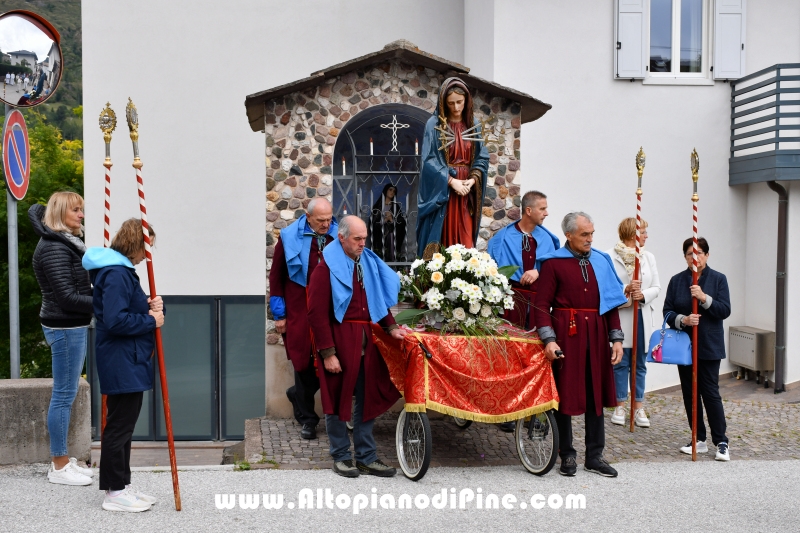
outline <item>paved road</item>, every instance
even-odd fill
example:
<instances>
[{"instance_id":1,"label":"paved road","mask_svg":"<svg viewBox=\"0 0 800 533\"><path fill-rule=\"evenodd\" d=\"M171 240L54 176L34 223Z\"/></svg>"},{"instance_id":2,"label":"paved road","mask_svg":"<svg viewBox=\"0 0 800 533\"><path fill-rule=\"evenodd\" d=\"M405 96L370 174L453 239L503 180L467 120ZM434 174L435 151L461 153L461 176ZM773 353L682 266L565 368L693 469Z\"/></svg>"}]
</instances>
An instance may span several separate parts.
<instances>
[{"instance_id":1,"label":"paved road","mask_svg":"<svg viewBox=\"0 0 800 533\"><path fill-rule=\"evenodd\" d=\"M65 487L46 483L44 466L0 468L0 523L6 531L287 531L389 531L433 533L443 531L632 531L765 531L796 531L799 518L796 481L800 476L800 460L770 461L684 462L618 462L621 477L609 480L580 470L575 478L564 478L553 472L539 479L513 466L432 469L423 480L415 484L400 476L389 480L364 477L350 481L325 470L262 470L245 472L197 471L180 473L184 511L175 513L171 500L171 479L168 473L134 472L133 484L162 499L153 510L136 515L103 511L100 506L102 496L96 484L89 487ZM369 498L374 487L378 496L408 494L415 499L419 493L430 497L449 488L482 490L482 494L512 495L527 504L535 494L552 495L584 494L586 509L552 509L547 506L539 510L513 503L513 509L477 509L477 497L463 509L365 509L355 516L352 509L288 510L288 502L297 503L300 489L330 489L334 497L344 493L350 499L360 493ZM285 500L281 510L250 509L217 510L215 493L241 494L283 493Z\"/></svg>"},{"instance_id":2,"label":"paved road","mask_svg":"<svg viewBox=\"0 0 800 533\"><path fill-rule=\"evenodd\" d=\"M800 405L737 400L723 400L731 455L734 460L752 459L767 460L800 459ZM609 462L628 461L660 462L683 461L685 456L676 451L692 439L681 396L649 394L646 403L652 426L646 429L638 428L631 434L626 427L610 424L610 410L605 414L606 444L604 455ZM503 433L492 424L473 424L466 430L459 430L449 417L430 412L433 439L431 466L474 466L517 465L519 460L512 434ZM300 426L293 420L263 418L260 425L263 458L280 464L280 468L328 468L332 465L323 420L318 427L318 440L304 440L299 437ZM396 466L395 433L397 414L387 412L376 420L374 431L380 458ZM573 417L574 443L580 459L584 453L583 417ZM702 457L702 461L714 460L711 455Z\"/></svg>"}]
</instances>

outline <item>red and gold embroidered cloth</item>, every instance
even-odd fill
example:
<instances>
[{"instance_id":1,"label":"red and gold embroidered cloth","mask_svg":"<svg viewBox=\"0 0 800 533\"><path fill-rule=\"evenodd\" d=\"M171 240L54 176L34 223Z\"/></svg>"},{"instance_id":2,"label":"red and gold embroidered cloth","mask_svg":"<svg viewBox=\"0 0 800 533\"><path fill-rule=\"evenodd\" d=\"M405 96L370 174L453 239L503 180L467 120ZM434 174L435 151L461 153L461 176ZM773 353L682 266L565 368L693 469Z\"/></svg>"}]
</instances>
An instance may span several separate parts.
<instances>
[{"instance_id":1,"label":"red and gold embroidered cloth","mask_svg":"<svg viewBox=\"0 0 800 533\"><path fill-rule=\"evenodd\" d=\"M388 367L392 381L405 398L405 409L410 412L421 412L429 409L468 420L495 423L515 420L558 407L559 399L552 373L552 368L537 337L486 338L411 332L402 340L396 340L384 332L380 326L372 325L375 342ZM421 346L433 356L429 360Z\"/></svg>"}]
</instances>

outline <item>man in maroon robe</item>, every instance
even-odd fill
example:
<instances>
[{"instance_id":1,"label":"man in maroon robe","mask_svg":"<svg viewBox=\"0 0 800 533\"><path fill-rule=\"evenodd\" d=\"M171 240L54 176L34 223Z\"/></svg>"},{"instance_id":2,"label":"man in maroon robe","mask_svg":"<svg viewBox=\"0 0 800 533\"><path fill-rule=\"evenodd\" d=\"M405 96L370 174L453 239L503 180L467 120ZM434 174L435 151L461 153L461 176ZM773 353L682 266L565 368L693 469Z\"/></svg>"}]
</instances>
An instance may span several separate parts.
<instances>
[{"instance_id":1,"label":"man in maroon robe","mask_svg":"<svg viewBox=\"0 0 800 533\"><path fill-rule=\"evenodd\" d=\"M295 384L285 392L293 407L295 418L301 426L301 437L305 439L315 439L319 418L315 410L315 394L320 389L316 369L314 365L308 316L306 287L314 270L321 261L323 248L333 240L336 233L336 223L333 219L331 203L325 198L315 198L309 204L305 215L282 230L274 251L272 268L269 275L270 291L270 304L277 332L282 334L287 356L293 363Z\"/></svg>"},{"instance_id":2,"label":"man in maroon robe","mask_svg":"<svg viewBox=\"0 0 800 533\"><path fill-rule=\"evenodd\" d=\"M488 242L487 251L499 267L512 266L519 267L510 278L510 283L514 293L514 308L505 310L502 317L525 331L534 329L534 319L532 311L538 284L539 273L535 266L537 255L541 257L559 248L560 240L542 225L548 214L547 196L542 192L533 190L523 194L521 201L521 218L498 231ZM497 424L501 430L509 433L514 431L516 425L514 421Z\"/></svg>"},{"instance_id":3,"label":"man in maroon robe","mask_svg":"<svg viewBox=\"0 0 800 533\"><path fill-rule=\"evenodd\" d=\"M326 428L329 439L334 472L345 477L356 477L363 474L391 477L397 472L379 460L372 431L374 419L394 404L401 396L390 380L388 368L373 342L371 324L377 322L394 338L403 339L405 331L398 328L388 308L396 303L399 290L399 277L376 254L365 248L367 229L363 221L355 216L347 216L340 221L337 241L325 248L322 261L314 271L309 284L309 292L314 297L308 313L315 347L320 357L320 383L323 409L326 415ZM350 450L350 442L345 422L352 419L355 465ZM356 397L355 408L351 409L353 393Z\"/></svg>"},{"instance_id":4,"label":"man in maroon robe","mask_svg":"<svg viewBox=\"0 0 800 533\"><path fill-rule=\"evenodd\" d=\"M559 434L561 465L559 473L566 476L574 476L577 470L576 453L573 444L571 417L584 414L586 446L585 470L609 477L617 477L617 472L602 457L605 442L603 408L616 406L615 387L612 366L621 360L623 334L621 330L617 307L626 301L622 284L617 277L610 259L606 254L591 247L594 229L591 218L585 212L569 213L561 224L566 237L566 246L542 258L534 315L540 337L545 344L545 354L553 363L553 370L560 401L556 418Z\"/></svg>"}]
</instances>

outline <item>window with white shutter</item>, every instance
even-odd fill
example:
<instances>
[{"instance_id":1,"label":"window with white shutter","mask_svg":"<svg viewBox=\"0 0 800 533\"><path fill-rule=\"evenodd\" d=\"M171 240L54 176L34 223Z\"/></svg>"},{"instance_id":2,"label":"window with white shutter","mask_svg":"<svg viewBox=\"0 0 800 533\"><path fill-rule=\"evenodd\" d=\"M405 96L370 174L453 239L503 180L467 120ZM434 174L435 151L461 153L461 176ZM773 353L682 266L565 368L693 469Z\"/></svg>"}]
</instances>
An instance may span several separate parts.
<instances>
[{"instance_id":1,"label":"window with white shutter","mask_svg":"<svg viewBox=\"0 0 800 533\"><path fill-rule=\"evenodd\" d=\"M615 0L615 34L614 75L616 79L644 79L643 84L714 85L714 79L737 79L745 74L744 40L745 36L745 0Z\"/></svg>"},{"instance_id":2,"label":"window with white shutter","mask_svg":"<svg viewBox=\"0 0 800 533\"><path fill-rule=\"evenodd\" d=\"M715 0L715 27L713 73L714 79L737 79L745 75L745 8L746 0Z\"/></svg>"},{"instance_id":3,"label":"window with white shutter","mask_svg":"<svg viewBox=\"0 0 800 533\"><path fill-rule=\"evenodd\" d=\"M617 0L615 70L616 78L629 79L644 79L646 70L646 0Z\"/></svg>"}]
</instances>

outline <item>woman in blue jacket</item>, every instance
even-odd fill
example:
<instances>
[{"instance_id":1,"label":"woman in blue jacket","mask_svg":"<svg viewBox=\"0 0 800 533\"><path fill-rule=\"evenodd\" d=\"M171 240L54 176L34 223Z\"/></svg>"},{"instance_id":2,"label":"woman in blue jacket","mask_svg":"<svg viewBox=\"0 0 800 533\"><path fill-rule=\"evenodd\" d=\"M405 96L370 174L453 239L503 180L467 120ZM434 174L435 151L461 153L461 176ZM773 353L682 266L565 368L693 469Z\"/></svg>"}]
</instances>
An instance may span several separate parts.
<instances>
[{"instance_id":1,"label":"woman in blue jacket","mask_svg":"<svg viewBox=\"0 0 800 533\"><path fill-rule=\"evenodd\" d=\"M151 301L142 289L134 266L146 258L141 221L135 218L125 221L113 240L110 248L89 248L84 256L83 265L89 272L93 285L93 307L96 318L96 360L101 392L107 396L107 412L106 425L102 435L99 488L106 491L103 506L105 510L134 512L147 511L156 499L131 489L130 453L132 436L143 401L143 392L153 388L153 370L154 330L164 324L163 304L159 296ZM155 232L150 228L150 240L154 240Z\"/></svg>"},{"instance_id":2,"label":"woman in blue jacket","mask_svg":"<svg viewBox=\"0 0 800 533\"><path fill-rule=\"evenodd\" d=\"M698 285L692 285L693 242L691 238L683 242L684 256L689 268L671 278L668 286L663 309L665 319L669 316L669 326L690 333L693 327L698 327L697 422L697 439L696 448L698 453L705 453L709 450L706 444L706 430L702 415L704 403L713 443L717 447L716 460L725 461L730 460L725 416L718 385L720 362L725 356L723 320L729 317L731 310L729 290L726 276L707 266L709 246L705 238L698 239ZM692 365L678 367L685 408L691 427L692 399ZM690 442L679 450L687 454L692 454L692 447ZM692 301L695 297L698 301L698 314L692 314Z\"/></svg>"}]
</instances>

